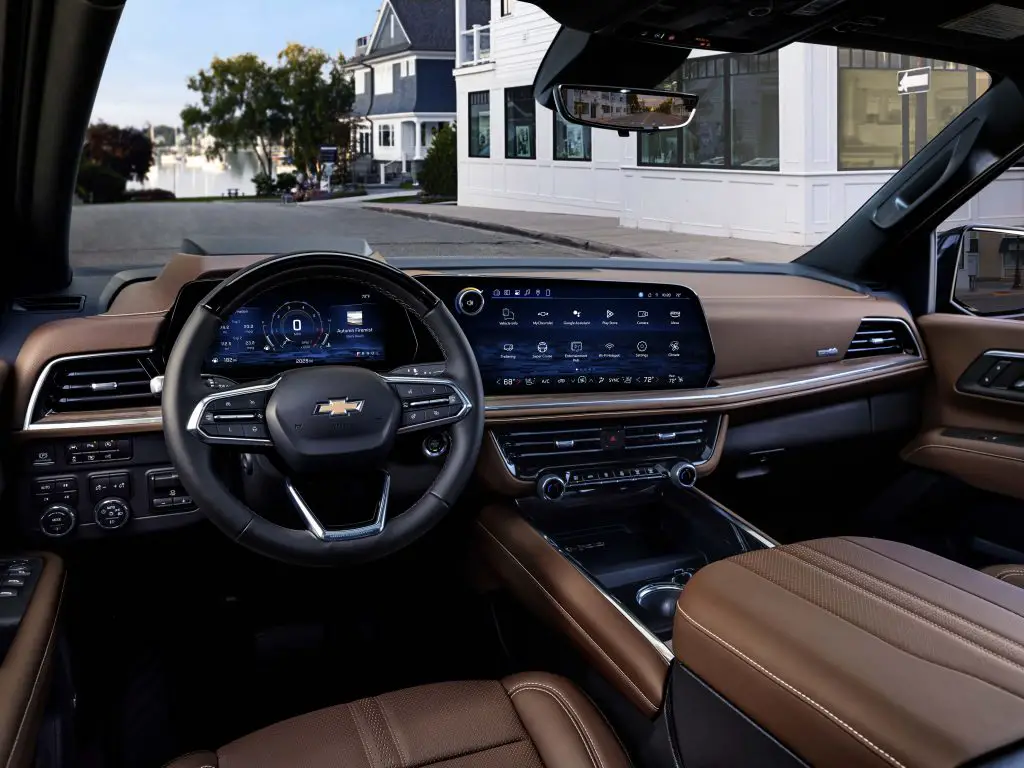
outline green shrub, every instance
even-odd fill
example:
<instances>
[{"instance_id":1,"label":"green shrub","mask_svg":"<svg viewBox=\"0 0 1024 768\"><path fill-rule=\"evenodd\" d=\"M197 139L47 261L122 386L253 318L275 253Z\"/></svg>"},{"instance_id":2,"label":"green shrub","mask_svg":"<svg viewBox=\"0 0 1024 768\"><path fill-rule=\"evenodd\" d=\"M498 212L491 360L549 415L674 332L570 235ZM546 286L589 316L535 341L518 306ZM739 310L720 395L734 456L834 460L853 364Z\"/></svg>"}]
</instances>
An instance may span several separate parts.
<instances>
[{"instance_id":1,"label":"green shrub","mask_svg":"<svg viewBox=\"0 0 1024 768\"><path fill-rule=\"evenodd\" d=\"M457 175L458 163L456 134L454 129L444 125L436 135L425 159L419 175L419 180L425 196L453 198L457 195Z\"/></svg>"},{"instance_id":2,"label":"green shrub","mask_svg":"<svg viewBox=\"0 0 1024 768\"><path fill-rule=\"evenodd\" d=\"M77 182L77 190L82 200L94 203L103 203L118 202L124 199L126 179L115 171L94 161L88 160L83 160L80 165Z\"/></svg>"},{"instance_id":3,"label":"green shrub","mask_svg":"<svg viewBox=\"0 0 1024 768\"><path fill-rule=\"evenodd\" d=\"M257 197L271 197L277 195L277 188L275 180L268 174L259 171L251 180L255 188Z\"/></svg>"},{"instance_id":4,"label":"green shrub","mask_svg":"<svg viewBox=\"0 0 1024 768\"><path fill-rule=\"evenodd\" d=\"M291 192L298 184L298 180L295 174L288 172L282 172L277 175L276 186L276 191L280 193Z\"/></svg>"}]
</instances>

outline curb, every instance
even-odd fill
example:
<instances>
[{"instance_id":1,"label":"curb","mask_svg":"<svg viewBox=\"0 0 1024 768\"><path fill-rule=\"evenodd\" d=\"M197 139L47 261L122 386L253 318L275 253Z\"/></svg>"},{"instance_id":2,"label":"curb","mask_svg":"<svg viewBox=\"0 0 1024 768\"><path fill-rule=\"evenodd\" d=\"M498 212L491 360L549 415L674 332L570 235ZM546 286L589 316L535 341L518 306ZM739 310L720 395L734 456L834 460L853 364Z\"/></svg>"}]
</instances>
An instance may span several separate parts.
<instances>
[{"instance_id":1,"label":"curb","mask_svg":"<svg viewBox=\"0 0 1024 768\"><path fill-rule=\"evenodd\" d=\"M362 208L379 212L447 224L462 226L475 229L518 236L568 247L600 253L609 256L650 259L658 257L644 251L591 240L529 229L501 223L471 220L418 209L365 203Z\"/></svg>"}]
</instances>

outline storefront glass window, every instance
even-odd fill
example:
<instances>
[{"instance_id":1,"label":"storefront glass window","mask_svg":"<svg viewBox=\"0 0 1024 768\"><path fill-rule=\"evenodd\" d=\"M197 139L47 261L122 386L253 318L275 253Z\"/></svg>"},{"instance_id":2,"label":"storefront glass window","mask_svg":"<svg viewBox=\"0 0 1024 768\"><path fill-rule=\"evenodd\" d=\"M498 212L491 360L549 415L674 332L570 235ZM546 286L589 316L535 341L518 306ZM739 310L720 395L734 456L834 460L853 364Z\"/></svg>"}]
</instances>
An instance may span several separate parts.
<instances>
[{"instance_id":1,"label":"storefront glass window","mask_svg":"<svg viewBox=\"0 0 1024 768\"><path fill-rule=\"evenodd\" d=\"M536 159L536 103L534 99L532 86L525 86L505 90L506 159Z\"/></svg>"},{"instance_id":2,"label":"storefront glass window","mask_svg":"<svg viewBox=\"0 0 1024 768\"><path fill-rule=\"evenodd\" d=\"M591 135L591 127L569 123L556 113L554 113L554 141L553 158L557 160L588 161L592 160Z\"/></svg>"},{"instance_id":3,"label":"storefront glass window","mask_svg":"<svg viewBox=\"0 0 1024 768\"><path fill-rule=\"evenodd\" d=\"M989 87L991 80L987 73L965 65L888 53L840 48L838 52L839 77L838 82L839 170L897 169L903 165ZM900 70L928 68L928 91L906 94L899 91Z\"/></svg>"},{"instance_id":4,"label":"storefront glass window","mask_svg":"<svg viewBox=\"0 0 1024 768\"><path fill-rule=\"evenodd\" d=\"M651 166L744 168L754 170L777 170L779 150L779 98L777 53L758 56L745 55L701 57L687 62L659 86L665 89L695 93L700 99L696 116L690 126L679 130L639 135L638 163Z\"/></svg>"},{"instance_id":5,"label":"storefront glass window","mask_svg":"<svg viewBox=\"0 0 1024 768\"><path fill-rule=\"evenodd\" d=\"M469 93L469 157L485 158L490 157L490 107L489 103L490 95L487 91Z\"/></svg>"}]
</instances>

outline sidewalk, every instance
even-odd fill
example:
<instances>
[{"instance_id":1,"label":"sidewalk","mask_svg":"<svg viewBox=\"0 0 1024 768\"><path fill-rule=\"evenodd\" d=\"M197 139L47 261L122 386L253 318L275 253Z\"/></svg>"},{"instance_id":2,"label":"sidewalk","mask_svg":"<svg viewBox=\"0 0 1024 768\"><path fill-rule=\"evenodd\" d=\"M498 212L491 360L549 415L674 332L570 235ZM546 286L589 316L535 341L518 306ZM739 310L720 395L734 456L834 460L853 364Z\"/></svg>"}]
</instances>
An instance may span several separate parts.
<instances>
[{"instance_id":1,"label":"sidewalk","mask_svg":"<svg viewBox=\"0 0 1024 768\"><path fill-rule=\"evenodd\" d=\"M341 198L331 198L309 201L301 203L299 205L320 206L359 205L370 203L378 199L385 199L399 197L415 197L419 194L419 190L411 190L395 189L389 191L364 195Z\"/></svg>"},{"instance_id":2,"label":"sidewalk","mask_svg":"<svg viewBox=\"0 0 1024 768\"><path fill-rule=\"evenodd\" d=\"M792 261L810 248L732 238L695 235L620 227L617 218L561 214L553 214L467 207L454 205L426 205L401 203L392 205L382 204L364 206L370 210L526 237L545 242L617 256L705 261L724 260L756 261L782 263Z\"/></svg>"}]
</instances>

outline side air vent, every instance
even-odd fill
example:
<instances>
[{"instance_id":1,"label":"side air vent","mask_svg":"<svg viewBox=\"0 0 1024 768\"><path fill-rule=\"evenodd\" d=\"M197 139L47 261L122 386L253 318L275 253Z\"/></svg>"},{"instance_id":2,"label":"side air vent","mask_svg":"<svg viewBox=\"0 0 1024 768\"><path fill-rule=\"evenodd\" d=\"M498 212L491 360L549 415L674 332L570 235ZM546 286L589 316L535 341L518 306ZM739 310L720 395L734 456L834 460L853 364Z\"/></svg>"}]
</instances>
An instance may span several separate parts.
<instances>
[{"instance_id":1,"label":"side air vent","mask_svg":"<svg viewBox=\"0 0 1024 768\"><path fill-rule=\"evenodd\" d=\"M917 344L908 325L901 320L889 318L869 318L862 321L849 347L844 359L860 359L878 356L899 354L916 355L920 354Z\"/></svg>"},{"instance_id":2,"label":"side air vent","mask_svg":"<svg viewBox=\"0 0 1024 768\"><path fill-rule=\"evenodd\" d=\"M42 295L16 298L12 303L12 311L20 313L76 313L83 310L85 302L85 297L81 295Z\"/></svg>"},{"instance_id":3,"label":"side air vent","mask_svg":"<svg viewBox=\"0 0 1024 768\"><path fill-rule=\"evenodd\" d=\"M526 429L512 427L494 430L494 435L505 462L518 478L535 479L542 470L611 464L688 460L697 464L711 456L717 436L720 416L690 417L666 416L630 419L617 422L583 422L560 426L542 424Z\"/></svg>"},{"instance_id":4,"label":"side air vent","mask_svg":"<svg viewBox=\"0 0 1024 768\"><path fill-rule=\"evenodd\" d=\"M48 366L34 396L31 411L33 420L52 414L100 411L127 408L135 408L158 405L160 398L151 391L150 382L159 372L149 351L90 355L59 359Z\"/></svg>"}]
</instances>

